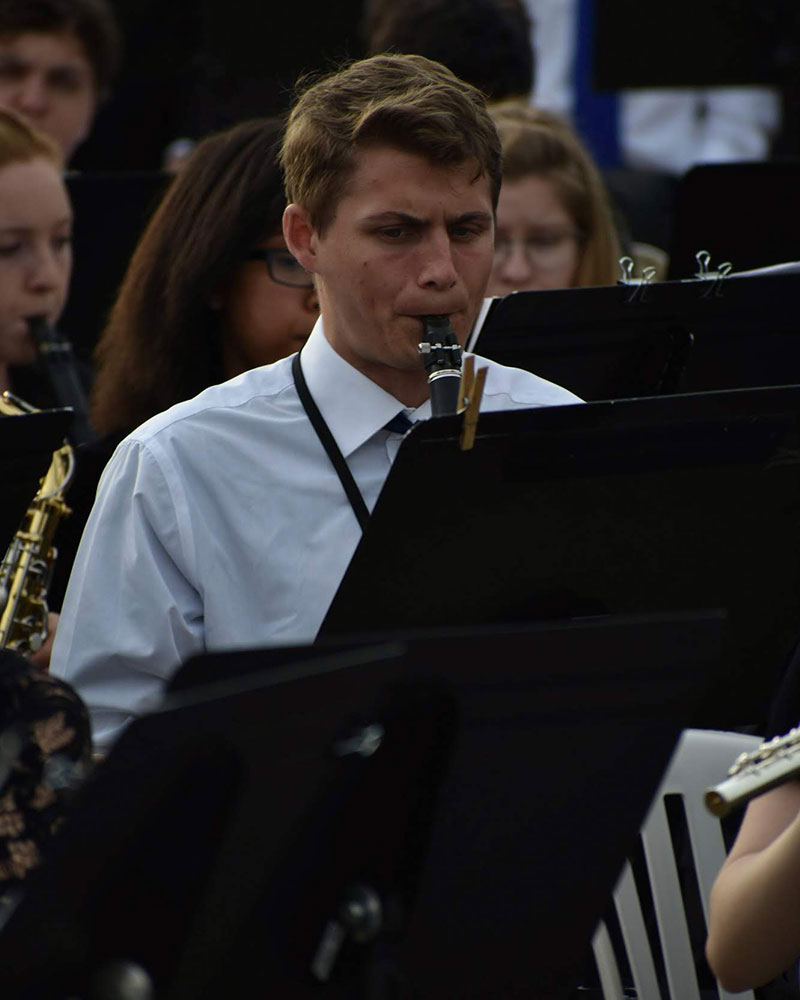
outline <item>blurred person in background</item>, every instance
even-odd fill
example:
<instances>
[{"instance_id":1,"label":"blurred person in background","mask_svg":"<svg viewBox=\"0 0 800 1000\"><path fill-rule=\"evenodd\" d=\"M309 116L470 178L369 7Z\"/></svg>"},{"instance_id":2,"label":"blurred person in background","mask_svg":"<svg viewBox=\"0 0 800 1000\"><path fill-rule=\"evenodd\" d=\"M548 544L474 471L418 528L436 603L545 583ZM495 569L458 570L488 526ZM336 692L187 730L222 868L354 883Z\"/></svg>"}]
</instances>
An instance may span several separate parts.
<instances>
[{"instance_id":1,"label":"blurred person in background","mask_svg":"<svg viewBox=\"0 0 800 1000\"><path fill-rule=\"evenodd\" d=\"M488 288L489 295L502 295L517 291L614 284L619 274L620 243L603 180L590 155L566 121L520 102L508 101L490 107L503 148L503 180L498 203L494 261Z\"/></svg>"},{"instance_id":2,"label":"blurred person in background","mask_svg":"<svg viewBox=\"0 0 800 1000\"><path fill-rule=\"evenodd\" d=\"M529 99L534 84L535 71L530 22L522 0L367 0L364 11L363 32L368 53L396 52L421 55L443 64L461 79L475 86L491 101L517 97Z\"/></svg>"},{"instance_id":3,"label":"blurred person in background","mask_svg":"<svg viewBox=\"0 0 800 1000\"><path fill-rule=\"evenodd\" d=\"M301 348L318 317L317 297L312 278L287 251L281 228L285 201L282 172L277 159L283 125L278 119L255 119L209 136L198 144L181 173L172 182L137 245L108 320L95 349L95 369L90 404L91 420L101 439L79 451L76 475L68 493L72 515L60 523L57 540L59 555L50 589L50 607L60 608L73 561L101 474L118 441L151 416L253 367L268 364Z\"/></svg>"},{"instance_id":4,"label":"blurred person in background","mask_svg":"<svg viewBox=\"0 0 800 1000\"><path fill-rule=\"evenodd\" d=\"M285 199L278 154L283 125L276 119L255 119L209 136L199 143L182 171L172 182L137 245L106 326L95 349L95 370L90 403L91 420L101 439L80 451L77 472L68 495L73 514L59 525L59 556L50 590L51 606L60 608L73 560L101 473L117 443L150 416L250 368L269 363L300 349L318 317L317 297L312 278L287 251L281 228Z\"/></svg>"},{"instance_id":5,"label":"blurred person in background","mask_svg":"<svg viewBox=\"0 0 800 1000\"><path fill-rule=\"evenodd\" d=\"M85 705L70 685L53 677L14 650L0 648L0 730L6 740L0 770L0 929L23 893L27 878L46 858L68 813L75 790L89 771L91 744L89 716Z\"/></svg>"},{"instance_id":6,"label":"blurred person in background","mask_svg":"<svg viewBox=\"0 0 800 1000\"><path fill-rule=\"evenodd\" d=\"M66 164L89 133L98 107L107 98L120 61L120 33L112 10L105 0L3 0L0 4L0 106L16 111L58 142Z\"/></svg>"},{"instance_id":7,"label":"blurred person in background","mask_svg":"<svg viewBox=\"0 0 800 1000\"><path fill-rule=\"evenodd\" d=\"M198 144L171 185L137 245L106 326L95 349L96 372L91 403L92 422L101 434L123 436L154 414L253 367L270 363L300 349L319 314L313 279L288 252L281 229L285 201L282 174L277 159L282 124L276 119L255 119L207 137Z\"/></svg>"},{"instance_id":8,"label":"blurred person in background","mask_svg":"<svg viewBox=\"0 0 800 1000\"><path fill-rule=\"evenodd\" d=\"M596 28L598 0L523 0L532 26L531 42L537 58L537 77L533 103L570 119L602 168L619 166L656 171L677 176L696 163L765 159L781 123L781 104L778 92L770 87L744 86L638 88L612 93L593 90L591 75L592 53ZM613 127L614 137L602 134Z\"/></svg>"},{"instance_id":9,"label":"blurred person in background","mask_svg":"<svg viewBox=\"0 0 800 1000\"><path fill-rule=\"evenodd\" d=\"M0 391L10 391L24 402L37 408L46 408L58 405L50 379L40 366L37 346L32 327L34 321L44 320L52 326L59 319L67 299L72 268L71 236L73 216L67 191L63 180L61 152L55 141L12 111L0 108ZM47 665L56 618L50 617L50 637L32 658L41 666ZM0 552L4 553L11 539L1 539Z\"/></svg>"},{"instance_id":10,"label":"blurred person in background","mask_svg":"<svg viewBox=\"0 0 800 1000\"><path fill-rule=\"evenodd\" d=\"M796 776L757 796L748 803L734 841L711 889L706 954L711 968L725 988L733 992L759 988L758 997L798 997L800 946L800 909L796 903L800 886L800 783ZM773 698L763 734L765 742L790 734L800 723L800 646L795 647ZM789 741L780 748L779 757L789 760L797 748Z\"/></svg>"},{"instance_id":11,"label":"blurred person in background","mask_svg":"<svg viewBox=\"0 0 800 1000\"><path fill-rule=\"evenodd\" d=\"M532 103L567 119L585 143L604 177L614 202L624 216L632 240L649 244L663 252L669 249L679 179L694 164L767 159L782 125L783 112L780 94L775 88L751 86L673 87L641 88L615 91L594 89L593 72L595 33L599 15L599 0L523 0L530 20L537 71ZM641 44L659 44L645 28ZM674 60L677 68L681 59L679 51Z\"/></svg>"},{"instance_id":12,"label":"blurred person in background","mask_svg":"<svg viewBox=\"0 0 800 1000\"><path fill-rule=\"evenodd\" d=\"M60 150L49 136L31 127L24 119L10 111L0 109L0 390L11 390L30 404L41 407L55 404L47 381L37 367L37 347L31 328L31 320L43 318L52 325L58 320L67 298L72 265L71 241L72 211L61 173L62 163Z\"/></svg>"}]
</instances>

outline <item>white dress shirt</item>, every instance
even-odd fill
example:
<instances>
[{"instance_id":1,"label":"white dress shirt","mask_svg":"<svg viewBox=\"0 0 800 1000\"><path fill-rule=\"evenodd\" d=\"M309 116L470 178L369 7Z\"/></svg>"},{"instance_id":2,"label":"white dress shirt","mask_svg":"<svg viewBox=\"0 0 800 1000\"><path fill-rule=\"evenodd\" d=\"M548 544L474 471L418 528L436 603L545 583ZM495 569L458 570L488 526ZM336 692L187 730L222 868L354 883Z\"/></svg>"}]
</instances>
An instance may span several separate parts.
<instances>
[{"instance_id":1,"label":"white dress shirt","mask_svg":"<svg viewBox=\"0 0 800 1000\"><path fill-rule=\"evenodd\" d=\"M74 685L91 710L95 744L106 746L128 720L144 709L182 662L200 652L313 641L361 536L360 528L337 475L305 413L294 386L290 358L245 373L149 420L121 443L103 474L71 575L52 654L51 671ZM302 352L303 371L310 391L351 470L369 509L373 508L402 438L382 428L404 406L341 358L329 345L319 321ZM573 394L534 375L481 360L489 369L482 410L521 408L579 402ZM428 401L410 413L413 420L430 416Z\"/></svg>"}]
</instances>

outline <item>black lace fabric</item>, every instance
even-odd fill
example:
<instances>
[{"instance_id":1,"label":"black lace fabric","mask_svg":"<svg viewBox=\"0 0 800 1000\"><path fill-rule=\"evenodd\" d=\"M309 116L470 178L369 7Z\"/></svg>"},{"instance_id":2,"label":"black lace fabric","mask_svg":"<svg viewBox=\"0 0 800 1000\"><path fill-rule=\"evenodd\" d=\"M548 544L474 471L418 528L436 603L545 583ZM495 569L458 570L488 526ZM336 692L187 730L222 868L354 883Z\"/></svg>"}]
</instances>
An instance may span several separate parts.
<instances>
[{"instance_id":1,"label":"black lace fabric","mask_svg":"<svg viewBox=\"0 0 800 1000\"><path fill-rule=\"evenodd\" d=\"M36 667L15 651L0 650L0 899L16 891L27 875L47 854L49 846L65 818L70 796L88 772L91 756L90 724L86 707L75 691L65 682Z\"/></svg>"}]
</instances>

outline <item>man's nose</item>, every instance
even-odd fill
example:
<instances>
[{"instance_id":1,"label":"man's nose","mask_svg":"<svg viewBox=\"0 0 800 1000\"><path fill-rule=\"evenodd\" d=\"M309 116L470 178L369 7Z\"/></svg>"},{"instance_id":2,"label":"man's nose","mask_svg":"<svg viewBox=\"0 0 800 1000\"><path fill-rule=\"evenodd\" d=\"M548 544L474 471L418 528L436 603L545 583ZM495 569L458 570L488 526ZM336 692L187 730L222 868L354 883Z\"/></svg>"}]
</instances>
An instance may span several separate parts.
<instances>
[{"instance_id":1,"label":"man's nose","mask_svg":"<svg viewBox=\"0 0 800 1000\"><path fill-rule=\"evenodd\" d=\"M431 288L444 289L451 288L458 280L458 273L456 269L451 241L446 234L433 234L423 247L423 259L419 279L420 286Z\"/></svg>"}]
</instances>

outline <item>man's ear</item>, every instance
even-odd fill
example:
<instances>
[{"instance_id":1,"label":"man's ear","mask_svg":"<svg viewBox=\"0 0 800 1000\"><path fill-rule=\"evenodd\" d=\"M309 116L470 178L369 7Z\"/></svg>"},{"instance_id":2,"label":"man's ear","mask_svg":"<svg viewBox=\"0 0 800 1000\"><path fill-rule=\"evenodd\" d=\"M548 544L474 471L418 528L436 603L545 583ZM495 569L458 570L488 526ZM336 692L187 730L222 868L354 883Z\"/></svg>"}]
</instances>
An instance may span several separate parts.
<instances>
[{"instance_id":1,"label":"man's ear","mask_svg":"<svg viewBox=\"0 0 800 1000\"><path fill-rule=\"evenodd\" d=\"M293 203L288 205L284 212L283 219L283 234L288 248L293 255L305 269L311 272L316 272L316 231L310 221L307 211L300 205Z\"/></svg>"}]
</instances>

